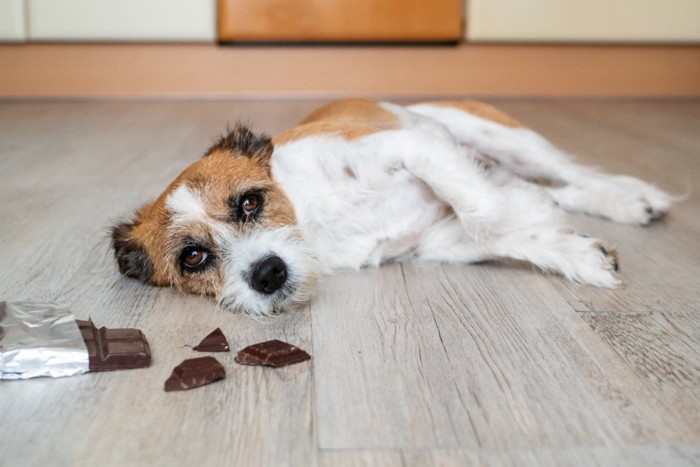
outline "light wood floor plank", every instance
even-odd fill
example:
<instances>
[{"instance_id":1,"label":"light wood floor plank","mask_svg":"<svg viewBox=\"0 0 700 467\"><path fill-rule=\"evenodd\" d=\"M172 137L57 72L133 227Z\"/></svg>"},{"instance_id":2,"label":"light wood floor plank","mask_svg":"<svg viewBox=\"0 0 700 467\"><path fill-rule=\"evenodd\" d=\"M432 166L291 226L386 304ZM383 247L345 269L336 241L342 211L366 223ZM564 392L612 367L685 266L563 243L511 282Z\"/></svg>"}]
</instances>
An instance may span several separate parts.
<instances>
[{"instance_id":1,"label":"light wood floor plank","mask_svg":"<svg viewBox=\"0 0 700 467\"><path fill-rule=\"evenodd\" d=\"M693 435L677 425L676 412L648 410L648 400L655 397L631 372L622 371L617 356L587 347L601 345L594 333L570 322L579 319L564 299L549 286L549 280L530 271L485 266L468 268L421 264L402 267L395 266L336 277L325 282L315 307L334 308L333 302L355 311L352 315L313 312L317 374L316 385L321 449L448 447L486 447L512 443L531 446L544 444L570 445L663 439L689 440Z\"/></svg>"},{"instance_id":2,"label":"light wood floor plank","mask_svg":"<svg viewBox=\"0 0 700 467\"><path fill-rule=\"evenodd\" d=\"M692 467L700 464L700 447L691 445L631 445L600 445L557 447L504 447L493 449L486 448L477 450L459 449L434 449L378 450L365 451L351 450L322 450L319 456L320 466L337 467L423 467L428 466L451 467L473 466L478 467L561 467L569 466L584 467L606 467L612 465L623 467L656 466Z\"/></svg>"},{"instance_id":3,"label":"light wood floor plank","mask_svg":"<svg viewBox=\"0 0 700 467\"><path fill-rule=\"evenodd\" d=\"M586 311L663 311L669 313L688 312L700 309L700 278L696 273L700 264L700 235L690 230L680 230L670 221L666 224L659 224L643 229L617 225L598 220L578 219L579 229L591 235L599 236L617 247L620 265L620 276L624 283L622 288L613 290L578 287L571 284L563 284L572 294L570 301L577 310Z\"/></svg>"},{"instance_id":4,"label":"light wood floor plank","mask_svg":"<svg viewBox=\"0 0 700 467\"><path fill-rule=\"evenodd\" d=\"M400 451L388 450L357 451L353 450L348 451L340 450L324 450L319 453L319 467L403 467L406 465L404 460Z\"/></svg>"},{"instance_id":5,"label":"light wood floor plank","mask_svg":"<svg viewBox=\"0 0 700 467\"><path fill-rule=\"evenodd\" d=\"M654 445L634 445L622 446L615 445L611 446L579 446L559 448L511 448L487 450L476 452L460 450L407 451L402 453L403 465L407 467L416 467L430 465L446 467L468 466L501 467L561 467L565 466L588 467L605 467L613 465L622 467L653 466L667 466L688 467L695 466L700 460L700 450L695 446L684 445L671 447Z\"/></svg>"}]
</instances>

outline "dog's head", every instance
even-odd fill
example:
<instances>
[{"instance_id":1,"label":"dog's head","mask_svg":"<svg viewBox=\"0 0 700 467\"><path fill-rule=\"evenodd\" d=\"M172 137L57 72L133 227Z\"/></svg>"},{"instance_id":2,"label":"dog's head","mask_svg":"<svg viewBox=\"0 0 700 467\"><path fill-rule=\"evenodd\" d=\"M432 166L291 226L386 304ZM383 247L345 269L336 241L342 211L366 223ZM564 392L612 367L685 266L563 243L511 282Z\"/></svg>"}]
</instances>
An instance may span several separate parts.
<instances>
[{"instance_id":1,"label":"dog's head","mask_svg":"<svg viewBox=\"0 0 700 467\"><path fill-rule=\"evenodd\" d=\"M270 138L255 135L246 128L238 125L209 149L203 157L180 174L155 201L138 210L133 220L114 226L112 232L114 252L121 273L149 284L161 286L173 286L186 292L214 296L226 308L254 315L272 314L308 299L316 274L315 262L296 226L295 212L292 205L281 188L272 178L270 164L273 148Z\"/></svg>"}]
</instances>

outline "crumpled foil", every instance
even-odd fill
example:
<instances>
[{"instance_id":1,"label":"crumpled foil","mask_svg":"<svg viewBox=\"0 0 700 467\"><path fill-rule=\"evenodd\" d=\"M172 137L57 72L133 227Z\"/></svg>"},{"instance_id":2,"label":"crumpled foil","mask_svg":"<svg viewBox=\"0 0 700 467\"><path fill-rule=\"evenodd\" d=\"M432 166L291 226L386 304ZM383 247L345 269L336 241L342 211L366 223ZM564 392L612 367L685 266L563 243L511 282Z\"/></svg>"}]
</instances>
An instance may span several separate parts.
<instances>
[{"instance_id":1,"label":"crumpled foil","mask_svg":"<svg viewBox=\"0 0 700 467\"><path fill-rule=\"evenodd\" d=\"M18 302L0 302L0 379L26 379L38 377L59 377L75 375L89 371L89 354L74 317L67 307L54 303Z\"/></svg>"}]
</instances>

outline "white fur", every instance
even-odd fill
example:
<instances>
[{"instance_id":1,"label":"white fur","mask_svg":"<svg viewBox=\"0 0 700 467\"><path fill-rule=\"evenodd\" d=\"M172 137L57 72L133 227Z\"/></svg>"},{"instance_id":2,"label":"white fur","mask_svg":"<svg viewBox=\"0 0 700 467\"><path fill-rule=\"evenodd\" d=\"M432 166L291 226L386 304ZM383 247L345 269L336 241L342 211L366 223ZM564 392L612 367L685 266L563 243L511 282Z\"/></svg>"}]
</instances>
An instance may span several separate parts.
<instances>
[{"instance_id":1,"label":"white fur","mask_svg":"<svg viewBox=\"0 0 700 467\"><path fill-rule=\"evenodd\" d=\"M217 298L220 304L226 308L238 310L250 315L258 317L273 314L309 300L317 277L317 267L314 253L306 244L299 232L293 228L285 227L271 230L256 229L243 234L237 233L232 229L220 229L216 236L219 252L219 260L223 262L224 284ZM249 276L253 264L269 256L278 256L288 266L288 277L284 287L272 294L263 294L255 292L249 285Z\"/></svg>"},{"instance_id":2,"label":"white fur","mask_svg":"<svg viewBox=\"0 0 700 467\"><path fill-rule=\"evenodd\" d=\"M171 219L173 223L182 223L195 221L206 222L209 218L206 211L202 197L197 191L190 187L184 184L177 187L166 199L166 206L172 215Z\"/></svg>"},{"instance_id":3,"label":"white fur","mask_svg":"<svg viewBox=\"0 0 700 467\"><path fill-rule=\"evenodd\" d=\"M550 178L563 183L585 173L589 188L592 180L602 180L606 185L601 191L619 186L615 180L576 165L542 137L529 130L509 128L457 110L427 106L401 107L383 103L384 108L396 114L401 122L400 128L350 140L331 134L314 135L279 146L275 150L272 162L273 175L280 182L296 208L300 228L308 242L314 246L322 271L327 273L346 268L354 269L407 258L465 262L502 258L511 258L528 261L542 269L559 273L571 280L606 287L615 287L620 283L614 272L616 265L612 250L601 241L577 236L565 216L552 199L557 193L527 182L521 178ZM607 208L587 209L583 203L574 201L562 207L604 215L620 221L649 221L633 216L638 207L628 202L618 214ZM500 167L487 173L478 163L477 151L500 162ZM664 193L637 180L644 193ZM661 201L659 210L668 209Z\"/></svg>"}]
</instances>

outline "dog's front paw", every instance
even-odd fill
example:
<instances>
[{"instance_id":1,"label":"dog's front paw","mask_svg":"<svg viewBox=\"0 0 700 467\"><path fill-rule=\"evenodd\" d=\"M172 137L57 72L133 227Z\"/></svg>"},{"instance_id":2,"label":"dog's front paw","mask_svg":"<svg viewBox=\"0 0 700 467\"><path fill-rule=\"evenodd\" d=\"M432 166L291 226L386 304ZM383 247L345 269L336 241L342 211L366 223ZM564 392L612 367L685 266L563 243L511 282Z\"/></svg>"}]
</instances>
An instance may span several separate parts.
<instances>
[{"instance_id":1,"label":"dog's front paw","mask_svg":"<svg viewBox=\"0 0 700 467\"><path fill-rule=\"evenodd\" d=\"M616 249L599 239L576 236L569 254L570 261L562 270L563 275L574 282L583 283L598 287L615 288L620 286L621 282L616 273L619 269L619 261Z\"/></svg>"}]
</instances>

